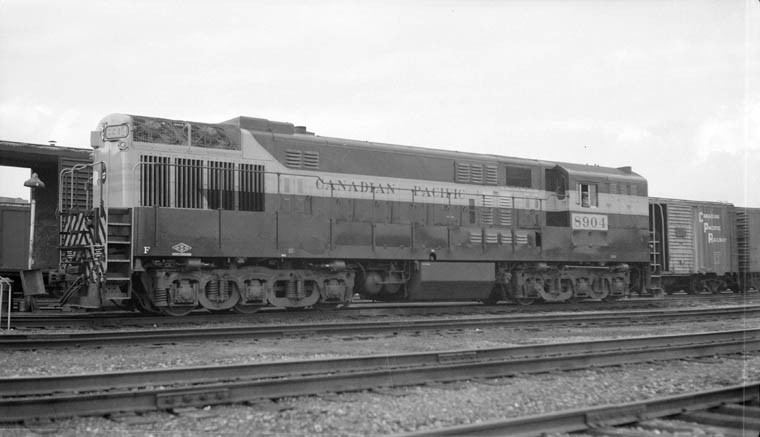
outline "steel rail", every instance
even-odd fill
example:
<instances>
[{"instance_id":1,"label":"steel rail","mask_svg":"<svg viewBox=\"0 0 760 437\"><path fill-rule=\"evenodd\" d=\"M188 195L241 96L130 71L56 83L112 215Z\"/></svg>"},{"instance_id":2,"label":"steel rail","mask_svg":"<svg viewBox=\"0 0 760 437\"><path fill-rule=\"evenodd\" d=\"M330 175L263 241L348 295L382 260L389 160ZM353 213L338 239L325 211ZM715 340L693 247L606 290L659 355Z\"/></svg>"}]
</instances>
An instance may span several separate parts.
<instances>
[{"instance_id":1,"label":"steel rail","mask_svg":"<svg viewBox=\"0 0 760 437\"><path fill-rule=\"evenodd\" d=\"M181 387L155 387L156 382L151 379L157 373L145 372L146 379L129 387L118 381L115 388L105 382L97 392L32 395L21 397L8 397L5 392L0 400L0 420L8 422L27 420L42 417L63 417L112 413L116 411L139 411L240 402L255 399L305 395L329 392L351 391L389 386L418 385L422 383L496 377L508 375L566 370L664 360L681 359L687 357L745 352L760 350L760 330L702 334L702 341L695 341L700 336L692 336L692 342L670 346L689 336L643 337L630 340L629 349L609 348L625 340L592 342L585 347L562 345L529 346L521 348L523 353L532 348L535 356L515 358L513 354L503 351L485 351L481 357L477 355L482 351L461 351L403 356L369 357L362 358L346 367L324 367L324 363L336 363L342 360L325 360L310 370L308 362L296 362L300 375L289 374L285 363L268 364L270 373L264 380L262 375L245 376L228 374L220 378L227 382L206 381ZM87 388L95 389L98 382ZM647 338L652 346L646 348ZM275 367L283 365L284 372ZM558 352L566 347L566 354Z\"/></svg>"},{"instance_id":2,"label":"steel rail","mask_svg":"<svg viewBox=\"0 0 760 437\"><path fill-rule=\"evenodd\" d=\"M500 348L443 351L390 355L375 355L317 360L305 360L221 366L206 366L182 368L89 374L0 378L0 398L8 397L71 391L83 392L100 390L104 387L117 388L139 387L146 384L153 386L208 383L214 381L259 378L281 378L299 375L383 369L418 366L429 366L446 363L533 358L545 356L556 356L629 350L658 347L716 343L727 343L739 341L752 341L760 339L760 329L660 336L649 336L620 339L516 346Z\"/></svg>"},{"instance_id":3,"label":"steel rail","mask_svg":"<svg viewBox=\"0 0 760 437\"><path fill-rule=\"evenodd\" d=\"M44 347L115 344L158 343L167 343L216 339L246 339L300 335L326 335L429 330L439 330L519 325L566 325L573 324L596 325L614 325L639 323L657 320L702 320L708 317L743 317L760 315L760 306L712 309L686 310L671 311L663 310L627 312L623 314L614 312L598 313L515 316L516 315L437 320L420 319L376 322L331 322L311 324L267 325L233 327L182 328L169 330L131 330L54 334L14 334L0 336L0 348L19 348L26 349Z\"/></svg>"},{"instance_id":4,"label":"steel rail","mask_svg":"<svg viewBox=\"0 0 760 437\"><path fill-rule=\"evenodd\" d=\"M528 437L559 433L581 432L589 429L623 425L651 419L673 416L686 412L705 410L727 404L740 404L760 401L760 380L721 389L709 390L629 403L563 411L531 416L483 422L478 424L457 426L403 434L406 437L449 436L499 436Z\"/></svg>"},{"instance_id":5,"label":"steel rail","mask_svg":"<svg viewBox=\"0 0 760 437\"><path fill-rule=\"evenodd\" d=\"M38 313L15 313L12 326L17 329L22 328L43 328L77 326L90 327L98 327L123 324L130 325L188 325L202 323L261 323L263 319L275 314L288 314L284 309L265 307L255 315L195 313L181 317L158 316L124 311L112 311L81 313L44 312ZM361 301L327 314L366 316L375 314L408 316L413 315L469 314L475 313L500 314L514 313L523 315L558 310L558 304L535 304L527 307L514 305L493 305L485 306L478 302L382 303ZM749 297L745 295L704 296L693 299L670 295L663 299L635 298L611 302L595 301L565 304L559 308L566 311L586 310L591 311L611 311L619 308L628 311L634 311L642 306L650 306L654 304L671 305L681 301L719 301L729 304L742 304L746 307L760 299L760 295L754 294Z\"/></svg>"},{"instance_id":6,"label":"steel rail","mask_svg":"<svg viewBox=\"0 0 760 437\"><path fill-rule=\"evenodd\" d=\"M524 306L514 304L498 305L484 305L479 302L391 302L353 301L350 306L339 308L337 313L344 315L355 313L360 316L371 314L423 315L473 313L510 313L525 314L555 311L559 308L568 311L610 311L619 309L634 310L643 306L661 305L666 306L681 302L719 301L728 304L748 306L760 300L760 292L749 295L711 295L684 297L685 296L668 295L663 298L635 297L610 302L600 301L584 301L564 304L542 303ZM214 322L257 322L273 314L288 314L284 308L264 307L255 316L239 314L213 314L201 311L182 317L166 317L126 311L107 311L76 313L66 313L50 311L35 313L18 312L14 314L13 328L39 327L44 328L77 324L83 326L98 326L126 321L141 324L173 325Z\"/></svg>"}]
</instances>

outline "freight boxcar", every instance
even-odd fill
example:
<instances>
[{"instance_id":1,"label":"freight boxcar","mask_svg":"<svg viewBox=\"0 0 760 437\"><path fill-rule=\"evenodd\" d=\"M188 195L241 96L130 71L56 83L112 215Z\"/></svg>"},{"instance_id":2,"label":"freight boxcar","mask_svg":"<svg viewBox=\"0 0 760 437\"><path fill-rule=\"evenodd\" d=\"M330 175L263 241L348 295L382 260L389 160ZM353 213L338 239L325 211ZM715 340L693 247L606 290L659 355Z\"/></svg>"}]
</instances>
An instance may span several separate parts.
<instances>
[{"instance_id":1,"label":"freight boxcar","mask_svg":"<svg viewBox=\"0 0 760 437\"><path fill-rule=\"evenodd\" d=\"M760 291L760 208L736 208L736 223L738 263L739 283L742 290L753 288Z\"/></svg>"},{"instance_id":2,"label":"freight boxcar","mask_svg":"<svg viewBox=\"0 0 760 437\"><path fill-rule=\"evenodd\" d=\"M663 287L666 292L681 290L691 293L697 293L705 291L716 293L730 287L736 290L736 272L738 272L738 260L736 248L735 211L733 205L725 203L656 198L652 197L649 201L650 215L650 266L654 274L661 277Z\"/></svg>"},{"instance_id":3,"label":"freight boxcar","mask_svg":"<svg viewBox=\"0 0 760 437\"><path fill-rule=\"evenodd\" d=\"M14 203L0 202L0 275L7 275L17 276L18 272L28 268L29 248L30 210L30 203Z\"/></svg>"}]
</instances>

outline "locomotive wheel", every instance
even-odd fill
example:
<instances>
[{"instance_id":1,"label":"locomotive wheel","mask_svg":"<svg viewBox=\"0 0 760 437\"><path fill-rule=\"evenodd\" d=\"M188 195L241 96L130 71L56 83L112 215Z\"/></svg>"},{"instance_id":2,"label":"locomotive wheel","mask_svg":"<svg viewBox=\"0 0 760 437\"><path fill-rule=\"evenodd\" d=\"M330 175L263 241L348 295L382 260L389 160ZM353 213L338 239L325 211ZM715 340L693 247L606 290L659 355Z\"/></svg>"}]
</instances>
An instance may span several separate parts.
<instances>
[{"instance_id":1,"label":"locomotive wheel","mask_svg":"<svg viewBox=\"0 0 760 437\"><path fill-rule=\"evenodd\" d=\"M572 304L577 304L587 298L585 297L580 297L574 294L571 297L561 303Z\"/></svg>"},{"instance_id":2,"label":"locomotive wheel","mask_svg":"<svg viewBox=\"0 0 760 437\"><path fill-rule=\"evenodd\" d=\"M161 314L160 310L152 305L149 301L144 301L138 297L133 293L132 299L134 307L141 313L151 315L156 315Z\"/></svg>"},{"instance_id":3,"label":"locomotive wheel","mask_svg":"<svg viewBox=\"0 0 760 437\"><path fill-rule=\"evenodd\" d=\"M135 303L135 306L139 312L144 314L151 315L156 315L161 314L160 310L159 310L155 308L150 308L143 306L139 301Z\"/></svg>"},{"instance_id":4,"label":"locomotive wheel","mask_svg":"<svg viewBox=\"0 0 760 437\"><path fill-rule=\"evenodd\" d=\"M241 297L238 286L236 282L227 278L218 278L214 276L207 276L199 279L199 289L198 298L200 305L207 309L215 312L228 310L234 307L239 302ZM219 300L220 286L224 286L222 283L228 284L225 287L227 291L227 299L223 300ZM215 290L216 296L213 296L211 290Z\"/></svg>"},{"instance_id":5,"label":"locomotive wheel","mask_svg":"<svg viewBox=\"0 0 760 437\"><path fill-rule=\"evenodd\" d=\"M538 297L518 296L517 297L516 290L510 289L506 289L506 296L511 300L519 304L524 306L533 304Z\"/></svg>"},{"instance_id":6,"label":"locomotive wheel","mask_svg":"<svg viewBox=\"0 0 760 437\"><path fill-rule=\"evenodd\" d=\"M519 305L528 306L526 305L531 305L535 302L536 298L523 297L519 298L516 297L512 299L515 300Z\"/></svg>"},{"instance_id":7,"label":"locomotive wheel","mask_svg":"<svg viewBox=\"0 0 760 437\"><path fill-rule=\"evenodd\" d=\"M520 305L524 306L533 304L537 298L533 297L522 296L522 297L516 295L515 291L507 288L506 293L506 297L510 300L515 302Z\"/></svg>"},{"instance_id":8,"label":"locomotive wheel","mask_svg":"<svg viewBox=\"0 0 760 437\"><path fill-rule=\"evenodd\" d=\"M194 308L194 306L176 306L172 307L168 306L159 307L161 313L168 316L179 317L184 316L190 313Z\"/></svg>"},{"instance_id":9,"label":"locomotive wheel","mask_svg":"<svg viewBox=\"0 0 760 437\"><path fill-rule=\"evenodd\" d=\"M600 279L595 280L592 286L592 292L591 297L595 299L604 300L608 298L610 294L610 290L609 281L603 278L598 278Z\"/></svg>"},{"instance_id":10,"label":"locomotive wheel","mask_svg":"<svg viewBox=\"0 0 760 437\"><path fill-rule=\"evenodd\" d=\"M236 313L245 314L253 314L257 312L261 309L261 305L246 305L239 303L233 307L233 309Z\"/></svg>"}]
</instances>

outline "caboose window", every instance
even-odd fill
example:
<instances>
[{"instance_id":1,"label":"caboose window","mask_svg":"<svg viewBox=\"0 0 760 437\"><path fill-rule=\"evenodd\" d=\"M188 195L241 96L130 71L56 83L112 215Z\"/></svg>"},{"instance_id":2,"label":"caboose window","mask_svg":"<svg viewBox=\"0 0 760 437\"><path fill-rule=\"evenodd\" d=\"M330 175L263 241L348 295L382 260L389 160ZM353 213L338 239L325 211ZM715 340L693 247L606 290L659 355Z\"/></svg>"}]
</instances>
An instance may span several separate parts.
<instances>
[{"instance_id":1,"label":"caboose window","mask_svg":"<svg viewBox=\"0 0 760 437\"><path fill-rule=\"evenodd\" d=\"M578 196L579 202L582 207L598 207L598 192L596 184L588 184L578 183Z\"/></svg>"}]
</instances>

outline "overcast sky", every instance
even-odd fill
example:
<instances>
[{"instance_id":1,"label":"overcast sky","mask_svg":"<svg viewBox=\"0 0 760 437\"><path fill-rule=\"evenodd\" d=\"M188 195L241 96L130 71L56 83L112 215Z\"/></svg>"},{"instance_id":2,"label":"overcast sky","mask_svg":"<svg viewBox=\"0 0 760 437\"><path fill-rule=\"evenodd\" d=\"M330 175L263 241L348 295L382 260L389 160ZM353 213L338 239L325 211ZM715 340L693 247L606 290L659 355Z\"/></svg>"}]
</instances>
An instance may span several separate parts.
<instances>
[{"instance_id":1,"label":"overcast sky","mask_svg":"<svg viewBox=\"0 0 760 437\"><path fill-rule=\"evenodd\" d=\"M0 0L0 140L40 143L55 139L60 146L89 147L89 133L103 116L116 112L215 123L243 115L302 124L319 135L618 167L628 165L648 179L650 195L701 200L718 200L760 208L760 4L757 0L675 1L353 1L110 1ZM21 185L29 172L1 168L0 196L29 197Z\"/></svg>"}]
</instances>

